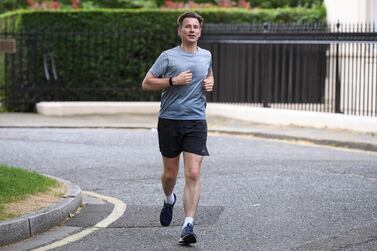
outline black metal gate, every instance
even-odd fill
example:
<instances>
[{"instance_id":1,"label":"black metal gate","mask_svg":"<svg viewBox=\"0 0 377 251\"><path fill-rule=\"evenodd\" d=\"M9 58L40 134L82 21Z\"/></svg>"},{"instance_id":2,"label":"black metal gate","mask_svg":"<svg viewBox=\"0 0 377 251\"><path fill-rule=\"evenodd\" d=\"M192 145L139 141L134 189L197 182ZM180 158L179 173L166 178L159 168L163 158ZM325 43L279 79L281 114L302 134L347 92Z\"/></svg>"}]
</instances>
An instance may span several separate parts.
<instances>
[{"instance_id":1,"label":"black metal gate","mask_svg":"<svg viewBox=\"0 0 377 251\"><path fill-rule=\"evenodd\" d=\"M310 25L264 24L255 25L251 24L212 24L206 26L201 41L201 46L210 50L213 55L213 68L216 80L216 89L209 97L210 101L221 102L244 103L250 105L277 108L340 113L367 116L377 116L377 82L375 77L377 69L376 59L377 55L377 33L374 25L366 25L314 24Z\"/></svg>"}]
</instances>

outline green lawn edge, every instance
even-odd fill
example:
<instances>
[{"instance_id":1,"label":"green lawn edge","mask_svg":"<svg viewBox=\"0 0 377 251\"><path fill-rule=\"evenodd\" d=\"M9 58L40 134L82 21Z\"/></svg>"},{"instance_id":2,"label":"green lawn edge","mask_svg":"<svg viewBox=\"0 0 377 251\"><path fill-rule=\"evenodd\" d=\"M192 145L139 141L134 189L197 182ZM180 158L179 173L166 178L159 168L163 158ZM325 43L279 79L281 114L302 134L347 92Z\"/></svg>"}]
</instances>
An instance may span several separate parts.
<instances>
[{"instance_id":1,"label":"green lawn edge","mask_svg":"<svg viewBox=\"0 0 377 251\"><path fill-rule=\"evenodd\" d=\"M60 183L56 180L43 175L36 172L17 167L13 167L2 164L0 164L0 221L8 219L13 216L5 213L5 204L15 202L22 200L26 198L30 195L46 192L55 187Z\"/></svg>"}]
</instances>

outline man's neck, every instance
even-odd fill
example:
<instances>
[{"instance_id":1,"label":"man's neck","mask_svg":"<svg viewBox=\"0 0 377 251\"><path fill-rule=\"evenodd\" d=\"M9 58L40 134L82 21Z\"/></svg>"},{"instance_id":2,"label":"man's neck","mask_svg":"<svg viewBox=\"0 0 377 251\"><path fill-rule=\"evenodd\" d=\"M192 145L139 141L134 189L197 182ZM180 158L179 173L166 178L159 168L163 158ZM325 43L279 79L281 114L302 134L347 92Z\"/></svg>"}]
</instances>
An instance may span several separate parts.
<instances>
[{"instance_id":1,"label":"man's neck","mask_svg":"<svg viewBox=\"0 0 377 251\"><path fill-rule=\"evenodd\" d=\"M183 44L183 42L180 46L184 51L194 53L192 52L196 52L198 49L197 45L196 43L192 44Z\"/></svg>"}]
</instances>

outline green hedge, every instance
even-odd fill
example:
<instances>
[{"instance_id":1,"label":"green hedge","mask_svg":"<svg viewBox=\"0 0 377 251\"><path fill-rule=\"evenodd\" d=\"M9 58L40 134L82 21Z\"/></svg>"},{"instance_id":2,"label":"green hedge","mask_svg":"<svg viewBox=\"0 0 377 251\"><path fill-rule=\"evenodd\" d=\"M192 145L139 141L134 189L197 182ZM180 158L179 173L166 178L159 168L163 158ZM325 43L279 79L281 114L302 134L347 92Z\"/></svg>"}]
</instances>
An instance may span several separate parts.
<instances>
[{"instance_id":1,"label":"green hedge","mask_svg":"<svg viewBox=\"0 0 377 251\"><path fill-rule=\"evenodd\" d=\"M317 7L323 5L323 0L249 0L249 2L252 7L273 8L277 8L287 6L292 7L296 7L301 6L310 8L313 7Z\"/></svg>"},{"instance_id":2,"label":"green hedge","mask_svg":"<svg viewBox=\"0 0 377 251\"><path fill-rule=\"evenodd\" d=\"M95 10L84 10L76 11L72 10L52 11L37 11L21 10L0 15L0 22L3 30L30 31L36 30L51 31L67 30L74 31L101 31L105 30L110 31L117 30L121 27L127 26L127 30L134 29L141 29L151 31L158 30L164 28L174 27L177 16L187 10L167 10L163 11L157 10L120 10L99 9ZM221 8L197 10L204 18L206 23L250 23L273 22L288 22L309 23L323 21L325 20L326 14L324 7L314 8L287 8L246 10L240 9L219 9Z\"/></svg>"},{"instance_id":3,"label":"green hedge","mask_svg":"<svg viewBox=\"0 0 377 251\"><path fill-rule=\"evenodd\" d=\"M5 14L0 17L2 31L24 33L18 39L18 51L16 55L10 55L0 63L0 69L11 88L6 90L6 95L4 105L8 111L32 111L36 102L54 100L113 100L136 101L159 100L160 94L155 92L142 92L140 88L143 77L161 51L165 50L179 43L175 24L177 17L183 12L178 10L170 11L148 10L94 10L92 11L19 11ZM246 11L238 9L234 10L215 9L198 11L205 19L205 23L248 23L275 22L312 22L323 21L325 17L324 9L283 8L284 9ZM46 56L54 59L58 76L57 80L46 80L43 63Z\"/></svg>"}]
</instances>

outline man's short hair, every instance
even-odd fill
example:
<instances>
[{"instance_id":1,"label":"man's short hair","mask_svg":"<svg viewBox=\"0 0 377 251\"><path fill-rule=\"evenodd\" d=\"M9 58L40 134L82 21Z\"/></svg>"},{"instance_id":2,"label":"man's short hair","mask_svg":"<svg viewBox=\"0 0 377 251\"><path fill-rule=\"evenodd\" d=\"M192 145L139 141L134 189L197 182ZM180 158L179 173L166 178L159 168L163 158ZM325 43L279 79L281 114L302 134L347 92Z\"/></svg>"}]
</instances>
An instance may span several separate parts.
<instances>
[{"instance_id":1,"label":"man's short hair","mask_svg":"<svg viewBox=\"0 0 377 251\"><path fill-rule=\"evenodd\" d=\"M182 26L183 20L186 18L196 18L199 22L200 26L202 27L204 21L203 17L198 14L195 12L186 12L184 13L178 17L177 22L178 27L181 28Z\"/></svg>"}]
</instances>

